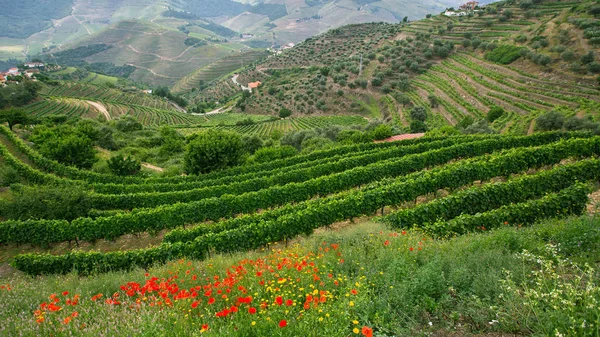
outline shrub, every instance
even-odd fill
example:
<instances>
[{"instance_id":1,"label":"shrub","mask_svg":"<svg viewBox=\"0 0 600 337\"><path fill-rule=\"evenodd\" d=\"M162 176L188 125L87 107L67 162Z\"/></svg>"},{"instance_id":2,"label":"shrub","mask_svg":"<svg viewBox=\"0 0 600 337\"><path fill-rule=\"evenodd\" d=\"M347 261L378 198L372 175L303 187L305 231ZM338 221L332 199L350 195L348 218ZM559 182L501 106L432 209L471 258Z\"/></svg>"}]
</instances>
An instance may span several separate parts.
<instances>
[{"instance_id":1,"label":"shrub","mask_svg":"<svg viewBox=\"0 0 600 337\"><path fill-rule=\"evenodd\" d=\"M550 111L550 112L543 114L536 119L536 129L544 131L560 130L563 127L565 120L564 116L560 113L555 111Z\"/></svg>"},{"instance_id":2,"label":"shrub","mask_svg":"<svg viewBox=\"0 0 600 337\"><path fill-rule=\"evenodd\" d=\"M92 203L87 193L82 188L61 188L45 186L36 186L35 188L21 187L12 189L12 201L3 203L1 210L4 216L10 219L20 220L39 219L58 220L58 219L70 221L77 218L87 216L92 207Z\"/></svg>"},{"instance_id":3,"label":"shrub","mask_svg":"<svg viewBox=\"0 0 600 337\"><path fill-rule=\"evenodd\" d=\"M490 127L487 121L488 120L481 120L477 122L472 124L466 128L464 129L464 133L469 134L492 134L497 133L495 130Z\"/></svg>"},{"instance_id":4,"label":"shrub","mask_svg":"<svg viewBox=\"0 0 600 337\"><path fill-rule=\"evenodd\" d=\"M411 133L421 133L426 132L428 128L424 122L425 121L417 120L412 120L410 124L410 129Z\"/></svg>"},{"instance_id":5,"label":"shrub","mask_svg":"<svg viewBox=\"0 0 600 337\"><path fill-rule=\"evenodd\" d=\"M184 170L190 174L196 174L205 173L239 164L244 153L244 145L239 134L228 131L211 129L205 132L199 133L191 136L189 140L184 158Z\"/></svg>"},{"instance_id":6,"label":"shrub","mask_svg":"<svg viewBox=\"0 0 600 337\"><path fill-rule=\"evenodd\" d=\"M108 161L108 166L112 173L116 175L123 176L129 176L137 174L141 168L141 162L130 156L125 157L120 155L111 157Z\"/></svg>"},{"instance_id":7,"label":"shrub","mask_svg":"<svg viewBox=\"0 0 600 337\"><path fill-rule=\"evenodd\" d=\"M410 115L410 117L414 120L416 120L424 122L425 121L427 117L427 113L424 107L415 107L411 110Z\"/></svg>"},{"instance_id":8,"label":"shrub","mask_svg":"<svg viewBox=\"0 0 600 337\"><path fill-rule=\"evenodd\" d=\"M38 147L40 153L47 157L58 161L64 164L81 168L91 168L93 164L97 161L96 152L91 139L84 134L73 128L67 125L50 128L43 126L38 126L30 138Z\"/></svg>"},{"instance_id":9,"label":"shrub","mask_svg":"<svg viewBox=\"0 0 600 337\"><path fill-rule=\"evenodd\" d=\"M263 163L290 157L295 155L299 152L294 147L290 146L281 146L279 147L266 147L259 149L255 152L253 157L253 161L259 163Z\"/></svg>"},{"instance_id":10,"label":"shrub","mask_svg":"<svg viewBox=\"0 0 600 337\"><path fill-rule=\"evenodd\" d=\"M375 140L382 140L390 137L394 134L393 133L392 127L386 124L381 124L374 129L369 133L369 137Z\"/></svg>"},{"instance_id":11,"label":"shrub","mask_svg":"<svg viewBox=\"0 0 600 337\"><path fill-rule=\"evenodd\" d=\"M282 118L286 118L292 115L292 111L286 108L282 108L279 112L279 117Z\"/></svg>"},{"instance_id":12,"label":"shrub","mask_svg":"<svg viewBox=\"0 0 600 337\"><path fill-rule=\"evenodd\" d=\"M498 106L495 106L491 108L487 115L487 118L488 122L492 123L493 122L499 118L505 113L504 109Z\"/></svg>"}]
</instances>

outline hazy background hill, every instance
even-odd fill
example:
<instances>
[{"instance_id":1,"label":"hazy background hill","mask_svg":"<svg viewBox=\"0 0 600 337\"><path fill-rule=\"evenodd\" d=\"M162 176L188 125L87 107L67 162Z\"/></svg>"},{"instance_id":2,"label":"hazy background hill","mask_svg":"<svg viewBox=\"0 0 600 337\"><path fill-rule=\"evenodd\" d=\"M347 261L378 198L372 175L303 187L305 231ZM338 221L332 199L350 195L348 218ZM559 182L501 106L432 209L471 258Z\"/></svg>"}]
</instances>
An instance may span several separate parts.
<instances>
[{"instance_id":1,"label":"hazy background hill","mask_svg":"<svg viewBox=\"0 0 600 337\"><path fill-rule=\"evenodd\" d=\"M106 74L113 75L130 73L131 79L155 85L159 84L171 86L187 74L225 57L229 57L252 48L265 48L299 42L330 29L353 23L376 22L397 22L407 15L411 19L420 19L429 13L438 13L448 7L460 4L462 0L380 0L199 0L60 0L56 1L30 0L21 1L7 0L4 7L8 9L0 13L0 60L30 58L44 52L50 60L58 53L91 45L105 44L106 48L96 54L71 52L67 64L80 66L86 63L103 63L100 70L96 64L92 69L99 72L106 68L106 63L111 63L118 67L134 67L125 71L121 68ZM188 40L188 44L183 43L189 38L204 40L200 44L194 46L196 40Z\"/></svg>"}]
</instances>

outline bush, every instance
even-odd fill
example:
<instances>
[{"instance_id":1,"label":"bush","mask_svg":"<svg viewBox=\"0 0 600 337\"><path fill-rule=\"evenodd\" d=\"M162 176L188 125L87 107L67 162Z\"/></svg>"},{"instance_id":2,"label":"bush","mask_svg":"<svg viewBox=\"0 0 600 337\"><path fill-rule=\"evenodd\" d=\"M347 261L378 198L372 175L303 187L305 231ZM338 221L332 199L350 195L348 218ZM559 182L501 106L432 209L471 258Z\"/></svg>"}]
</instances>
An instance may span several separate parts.
<instances>
[{"instance_id":1,"label":"bush","mask_svg":"<svg viewBox=\"0 0 600 337\"><path fill-rule=\"evenodd\" d=\"M292 115L292 111L286 108L282 108L279 112L279 117L282 118L286 118Z\"/></svg>"},{"instance_id":2,"label":"bush","mask_svg":"<svg viewBox=\"0 0 600 337\"><path fill-rule=\"evenodd\" d=\"M228 131L211 129L205 132L199 133L191 136L189 140L184 158L184 170L190 174L195 174L206 173L236 165L241 162L244 152L244 145L240 135L236 133Z\"/></svg>"},{"instance_id":3,"label":"bush","mask_svg":"<svg viewBox=\"0 0 600 337\"><path fill-rule=\"evenodd\" d=\"M241 137L244 144L244 148L246 152L252 155L253 154L262 147L264 146L264 142L263 141L259 136L255 135L245 135Z\"/></svg>"},{"instance_id":4,"label":"bush","mask_svg":"<svg viewBox=\"0 0 600 337\"><path fill-rule=\"evenodd\" d=\"M411 110L410 115L410 117L414 120L420 121L423 122L425 121L427 117L427 113L424 107L415 107Z\"/></svg>"},{"instance_id":5,"label":"bush","mask_svg":"<svg viewBox=\"0 0 600 337\"><path fill-rule=\"evenodd\" d=\"M498 106L495 106L491 108L487 115L487 118L488 122L492 123L493 122L504 115L505 112L504 109Z\"/></svg>"},{"instance_id":6,"label":"bush","mask_svg":"<svg viewBox=\"0 0 600 337\"><path fill-rule=\"evenodd\" d=\"M565 120L564 116L560 113L555 111L550 111L550 112L543 114L536 119L536 124L535 128L538 130L545 131L559 130L563 127Z\"/></svg>"},{"instance_id":7,"label":"bush","mask_svg":"<svg viewBox=\"0 0 600 337\"><path fill-rule=\"evenodd\" d=\"M38 219L58 220L63 219L69 221L81 217L87 216L92 207L92 203L87 193L82 188L61 188L45 186L36 186L35 188L21 187L12 189L12 200L3 204L1 210L4 216L9 219L19 220Z\"/></svg>"},{"instance_id":8,"label":"bush","mask_svg":"<svg viewBox=\"0 0 600 337\"><path fill-rule=\"evenodd\" d=\"M91 139L84 134L69 126L61 126L50 128L43 126L38 126L30 138L38 147L41 154L64 164L88 169L97 161L96 152Z\"/></svg>"},{"instance_id":9,"label":"bush","mask_svg":"<svg viewBox=\"0 0 600 337\"><path fill-rule=\"evenodd\" d=\"M369 133L369 137L372 139L377 140L382 140L390 137L394 134L393 133L392 127L386 124L381 124L374 129Z\"/></svg>"},{"instance_id":10,"label":"bush","mask_svg":"<svg viewBox=\"0 0 600 337\"><path fill-rule=\"evenodd\" d=\"M298 152L295 147L289 146L282 146L278 147L268 147L262 148L258 150L254 153L253 160L254 162L261 163L270 162L275 160L280 159L291 157L297 154Z\"/></svg>"},{"instance_id":11,"label":"bush","mask_svg":"<svg viewBox=\"0 0 600 337\"><path fill-rule=\"evenodd\" d=\"M418 120L413 120L410 124L410 132L413 133L422 133L427 131L428 129L424 121Z\"/></svg>"},{"instance_id":12,"label":"bush","mask_svg":"<svg viewBox=\"0 0 600 337\"><path fill-rule=\"evenodd\" d=\"M0 123L8 123L10 129L12 130L13 126L17 124L21 124L23 125L28 124L31 120L27 114L23 110L19 109L13 109L3 110L0 111ZM0 105L1 107L1 102Z\"/></svg>"},{"instance_id":13,"label":"bush","mask_svg":"<svg viewBox=\"0 0 600 337\"><path fill-rule=\"evenodd\" d=\"M522 48L512 45L501 45L496 48L492 51L486 53L485 58L486 60L494 62L501 64L509 64L515 61L522 56L520 52Z\"/></svg>"},{"instance_id":14,"label":"bush","mask_svg":"<svg viewBox=\"0 0 600 337\"><path fill-rule=\"evenodd\" d=\"M301 150L301 145L306 139L316 137L319 135L313 130L298 130L300 131L290 132L285 134L280 140L280 145L287 145L292 146L298 150Z\"/></svg>"},{"instance_id":15,"label":"bush","mask_svg":"<svg viewBox=\"0 0 600 337\"><path fill-rule=\"evenodd\" d=\"M112 173L119 176L129 176L137 174L141 168L141 162L130 156L125 157L120 155L111 157L108 161L108 166Z\"/></svg>"},{"instance_id":16,"label":"bush","mask_svg":"<svg viewBox=\"0 0 600 337\"><path fill-rule=\"evenodd\" d=\"M122 132L129 132L141 130L143 129L143 125L136 119L130 116L126 116L119 119L113 122L116 129Z\"/></svg>"},{"instance_id":17,"label":"bush","mask_svg":"<svg viewBox=\"0 0 600 337\"><path fill-rule=\"evenodd\" d=\"M488 120L481 120L477 122L472 124L464 129L464 133L469 134L493 134L497 133L495 130L490 127L487 121Z\"/></svg>"}]
</instances>

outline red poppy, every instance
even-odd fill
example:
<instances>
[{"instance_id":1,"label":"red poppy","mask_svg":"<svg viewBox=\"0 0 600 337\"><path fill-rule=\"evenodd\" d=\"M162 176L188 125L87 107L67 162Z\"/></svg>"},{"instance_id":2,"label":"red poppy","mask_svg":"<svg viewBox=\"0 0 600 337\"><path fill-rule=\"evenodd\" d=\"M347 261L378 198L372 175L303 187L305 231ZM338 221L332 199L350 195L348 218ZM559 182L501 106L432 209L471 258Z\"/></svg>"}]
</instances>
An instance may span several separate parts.
<instances>
[{"instance_id":1,"label":"red poppy","mask_svg":"<svg viewBox=\"0 0 600 337\"><path fill-rule=\"evenodd\" d=\"M197 308L199 304L199 303L198 301L194 301L191 306L193 308Z\"/></svg>"},{"instance_id":2,"label":"red poppy","mask_svg":"<svg viewBox=\"0 0 600 337\"><path fill-rule=\"evenodd\" d=\"M208 304L211 305L215 302L215 300L212 296L210 299L209 297Z\"/></svg>"},{"instance_id":3,"label":"red poppy","mask_svg":"<svg viewBox=\"0 0 600 337\"><path fill-rule=\"evenodd\" d=\"M70 293L68 291L64 291L62 294L64 296L66 296Z\"/></svg>"},{"instance_id":4,"label":"red poppy","mask_svg":"<svg viewBox=\"0 0 600 337\"><path fill-rule=\"evenodd\" d=\"M357 295L358 293L359 292L355 289L352 289L351 292L353 295Z\"/></svg>"},{"instance_id":5,"label":"red poppy","mask_svg":"<svg viewBox=\"0 0 600 337\"><path fill-rule=\"evenodd\" d=\"M387 240L384 242L384 246L389 246L390 242L391 241Z\"/></svg>"},{"instance_id":6,"label":"red poppy","mask_svg":"<svg viewBox=\"0 0 600 337\"><path fill-rule=\"evenodd\" d=\"M256 314L257 310L255 307L251 307L249 308L248 309L248 313L251 314Z\"/></svg>"},{"instance_id":7,"label":"red poppy","mask_svg":"<svg viewBox=\"0 0 600 337\"><path fill-rule=\"evenodd\" d=\"M414 248L412 247L409 248L410 251L414 251Z\"/></svg>"},{"instance_id":8,"label":"red poppy","mask_svg":"<svg viewBox=\"0 0 600 337\"><path fill-rule=\"evenodd\" d=\"M280 306L283 304L283 300L281 296L278 296L276 299L276 304Z\"/></svg>"},{"instance_id":9,"label":"red poppy","mask_svg":"<svg viewBox=\"0 0 600 337\"><path fill-rule=\"evenodd\" d=\"M285 300L287 301L285 302L286 306L291 306L293 305L293 301L291 299L287 299L289 300Z\"/></svg>"},{"instance_id":10,"label":"red poppy","mask_svg":"<svg viewBox=\"0 0 600 337\"><path fill-rule=\"evenodd\" d=\"M364 326L362 328L362 334L367 337L372 337L373 335L373 330L371 328Z\"/></svg>"},{"instance_id":11,"label":"red poppy","mask_svg":"<svg viewBox=\"0 0 600 337\"><path fill-rule=\"evenodd\" d=\"M287 326L287 321L285 320L281 320L279 323L279 327L282 328Z\"/></svg>"}]
</instances>

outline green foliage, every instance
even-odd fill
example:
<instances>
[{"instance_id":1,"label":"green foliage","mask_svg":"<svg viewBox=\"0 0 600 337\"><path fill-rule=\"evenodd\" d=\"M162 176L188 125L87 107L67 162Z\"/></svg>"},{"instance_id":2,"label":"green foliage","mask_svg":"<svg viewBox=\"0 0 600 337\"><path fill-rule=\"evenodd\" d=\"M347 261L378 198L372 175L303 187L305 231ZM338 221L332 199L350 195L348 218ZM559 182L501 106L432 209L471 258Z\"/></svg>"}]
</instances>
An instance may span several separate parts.
<instances>
[{"instance_id":1,"label":"green foliage","mask_svg":"<svg viewBox=\"0 0 600 337\"><path fill-rule=\"evenodd\" d=\"M292 115L292 111L286 108L282 108L279 112L279 117L282 118L286 118L291 116Z\"/></svg>"},{"instance_id":2,"label":"green foliage","mask_svg":"<svg viewBox=\"0 0 600 337\"><path fill-rule=\"evenodd\" d=\"M153 263L184 257L203 258L210 249L216 252L230 252L257 248L269 242L284 240L302 234L310 234L316 228L364 214L369 214L386 205L399 204L436 191L442 188L457 188L476 180L484 180L526 171L531 168L554 164L567 157L589 155L598 151L597 140L573 140L540 147L515 149L506 153L461 162L430 170L426 176L420 173L403 177L397 180L384 180L367 189L351 190L331 197L315 199L296 205L288 205L286 214L274 220L265 220L239 227L204 235L189 243L165 244L155 248L122 252L113 252L104 254L75 252L60 256L32 254L21 255L15 258L14 266L30 274L65 273L74 269L81 273L127 269L137 266L145 267ZM536 203L520 206L524 214L532 214L538 218L556 213L557 206L570 205L566 213L578 210L582 193L570 191L562 194L550 195ZM472 152L482 150L486 152L499 145L496 139L479 143L481 147L465 143L460 152L446 152L450 157L440 158L441 151L434 151L428 155L434 161L442 160L446 161L464 154L478 155ZM212 212L221 211L240 212L222 205L223 200L218 200L219 204L209 206ZM511 138L513 145L531 143L532 137ZM495 222L502 215L507 215L505 207L489 218ZM31 227L19 227L11 223L11 231L24 230ZM124 225L132 226L131 219L125 220L126 216L120 216ZM193 211L189 214L198 214L198 204L189 205ZM398 167L388 168L392 170L407 167L407 162L398 163ZM261 200L253 195L244 203ZM266 211L253 217L265 217L271 211ZM357 171L356 178L365 177L364 173ZM123 231L122 226L105 226ZM161 222L153 213L153 223ZM548 135L540 135L537 140L543 139ZM27 237L22 234L11 238ZM305 211L290 211L297 208ZM294 185L294 191L301 191ZM258 204L253 207L265 208ZM406 168L413 171L416 167Z\"/></svg>"},{"instance_id":3,"label":"green foliage","mask_svg":"<svg viewBox=\"0 0 600 337\"><path fill-rule=\"evenodd\" d=\"M244 153L244 145L239 134L227 131L215 130L210 130L191 136L186 149L184 160L184 170L190 174L200 174L222 169L239 164Z\"/></svg>"},{"instance_id":4,"label":"green foliage","mask_svg":"<svg viewBox=\"0 0 600 337\"><path fill-rule=\"evenodd\" d=\"M125 116L113 121L113 123L114 127L118 130L122 132L131 132L141 130L143 129L143 125L136 119L130 116Z\"/></svg>"},{"instance_id":5,"label":"green foliage","mask_svg":"<svg viewBox=\"0 0 600 337\"><path fill-rule=\"evenodd\" d=\"M141 168L141 162L132 157L126 156L128 157L117 155L112 157L108 161L108 166L112 173L116 175L123 176L128 176L137 174Z\"/></svg>"},{"instance_id":6,"label":"green foliage","mask_svg":"<svg viewBox=\"0 0 600 337\"><path fill-rule=\"evenodd\" d=\"M555 111L551 111L546 113L539 116L536 120L535 128L538 130L545 131L559 130L563 127L565 120L564 116L559 112Z\"/></svg>"},{"instance_id":7,"label":"green foliage","mask_svg":"<svg viewBox=\"0 0 600 337\"><path fill-rule=\"evenodd\" d=\"M242 136L242 141L244 145L244 148L247 153L251 155L255 154L255 152L264 146L264 142L263 141L259 136L255 135L246 135Z\"/></svg>"},{"instance_id":8,"label":"green foliage","mask_svg":"<svg viewBox=\"0 0 600 337\"><path fill-rule=\"evenodd\" d=\"M97 161L96 154L96 150L94 149L92 140L86 135L77 129L65 125L50 128L42 125L35 128L33 133L31 139L37 146L41 154L51 159L53 159L63 164L80 168L91 168L93 164Z\"/></svg>"},{"instance_id":9,"label":"green foliage","mask_svg":"<svg viewBox=\"0 0 600 337\"><path fill-rule=\"evenodd\" d=\"M467 134L491 134L498 133L490 127L487 120L481 120L477 122L470 125L464 129L464 133Z\"/></svg>"},{"instance_id":10,"label":"green foliage","mask_svg":"<svg viewBox=\"0 0 600 337\"><path fill-rule=\"evenodd\" d=\"M424 107L414 107L410 112L410 116L413 120L418 121L425 122L425 121L427 117L427 113Z\"/></svg>"},{"instance_id":11,"label":"green foliage","mask_svg":"<svg viewBox=\"0 0 600 337\"><path fill-rule=\"evenodd\" d=\"M265 147L258 150L254 153L253 160L258 163L264 163L271 162L276 160L288 158L294 156L298 153L298 150L292 146L281 146L277 147Z\"/></svg>"},{"instance_id":12,"label":"green foliage","mask_svg":"<svg viewBox=\"0 0 600 337\"><path fill-rule=\"evenodd\" d=\"M521 53L522 47L518 47L513 45L500 45L492 51L486 53L485 58L486 60L494 62L501 64L509 64L515 61L521 57Z\"/></svg>"},{"instance_id":13,"label":"green foliage","mask_svg":"<svg viewBox=\"0 0 600 337\"><path fill-rule=\"evenodd\" d=\"M13 109L0 110L0 123L8 123L10 130L12 130L13 126L17 124L26 125L32 120L22 109L18 109L12 108Z\"/></svg>"},{"instance_id":14,"label":"green foliage","mask_svg":"<svg viewBox=\"0 0 600 337\"><path fill-rule=\"evenodd\" d=\"M369 133L370 138L374 139L375 140L382 140L390 137L393 135L393 131L390 125L385 124L381 124Z\"/></svg>"},{"instance_id":15,"label":"green foliage","mask_svg":"<svg viewBox=\"0 0 600 337\"><path fill-rule=\"evenodd\" d=\"M13 185L11 199L0 204L0 209L3 216L9 219L19 220L40 219L70 221L87 215L91 209L91 201L88 194L83 189L77 188L60 188L53 186L19 187ZM43 231L36 232L34 231L28 234L36 236L27 238L31 242L43 242L42 238L48 234ZM60 231L60 229L55 227L46 229Z\"/></svg>"},{"instance_id":16,"label":"green foliage","mask_svg":"<svg viewBox=\"0 0 600 337\"><path fill-rule=\"evenodd\" d=\"M13 107L17 107L25 105L29 103L38 97L38 91L41 89L40 84L26 79L23 83L17 84L10 83L4 87L0 86L0 109L2 109L13 106Z\"/></svg>"},{"instance_id":17,"label":"green foliage","mask_svg":"<svg viewBox=\"0 0 600 337\"><path fill-rule=\"evenodd\" d=\"M390 214L382 218L384 222L396 228L408 228L416 226L436 236L444 237L462 233L466 230L473 231L475 227L461 228L461 232L457 232L458 228L454 228L447 225L447 221L463 215L470 216L496 209L508 204L525 202L530 199L540 198L549 193L555 193L572 186L578 181L589 181L597 179L600 160L586 160L580 162L559 167L531 176L526 176L506 182L474 187L427 203L421 204L409 209L404 209ZM578 202L579 207L587 203L587 197ZM511 224L523 224L523 217L518 221L512 221ZM488 229L492 228L491 223L482 225ZM510 220L507 218L502 222Z\"/></svg>"},{"instance_id":18,"label":"green foliage","mask_svg":"<svg viewBox=\"0 0 600 337\"><path fill-rule=\"evenodd\" d=\"M422 133L427 131L428 130L427 126L424 121L418 120L412 120L410 124L410 132L413 133Z\"/></svg>"},{"instance_id":19,"label":"green foliage","mask_svg":"<svg viewBox=\"0 0 600 337\"><path fill-rule=\"evenodd\" d=\"M489 111L486 118L489 123L492 123L499 118L503 116L505 112L503 108L498 106L493 106Z\"/></svg>"}]
</instances>

